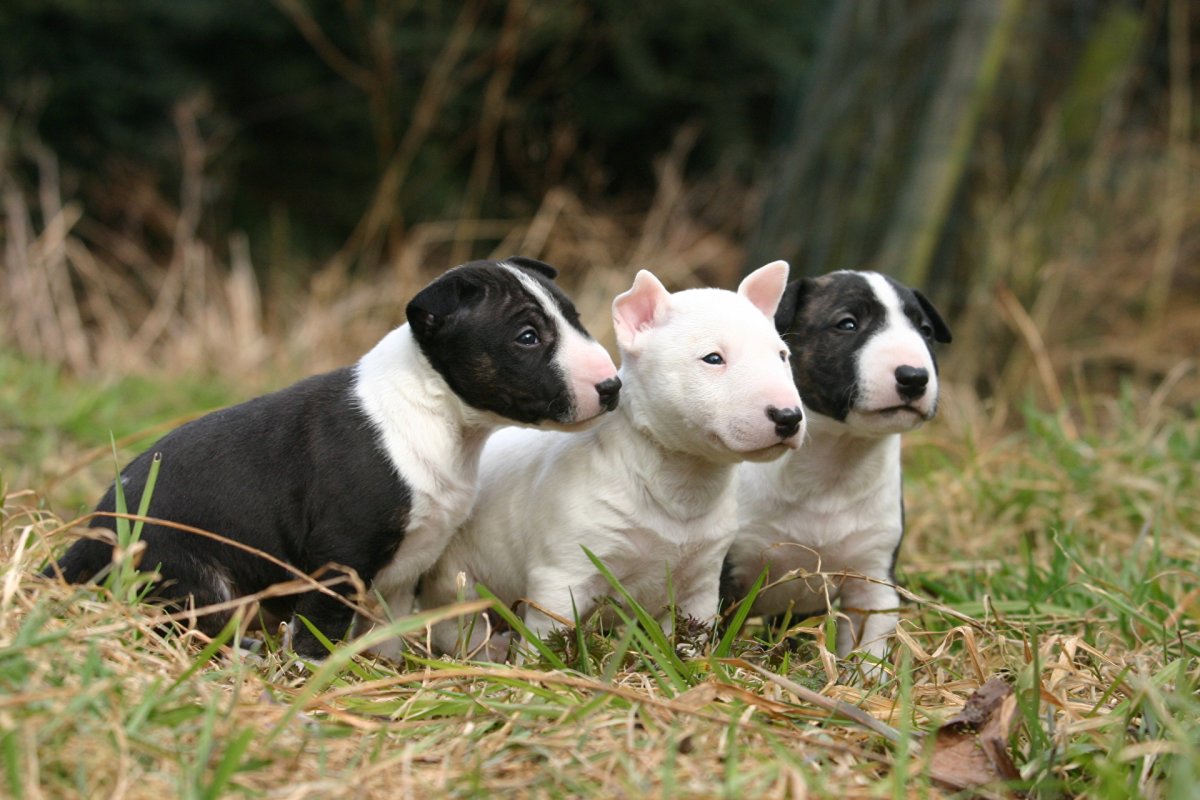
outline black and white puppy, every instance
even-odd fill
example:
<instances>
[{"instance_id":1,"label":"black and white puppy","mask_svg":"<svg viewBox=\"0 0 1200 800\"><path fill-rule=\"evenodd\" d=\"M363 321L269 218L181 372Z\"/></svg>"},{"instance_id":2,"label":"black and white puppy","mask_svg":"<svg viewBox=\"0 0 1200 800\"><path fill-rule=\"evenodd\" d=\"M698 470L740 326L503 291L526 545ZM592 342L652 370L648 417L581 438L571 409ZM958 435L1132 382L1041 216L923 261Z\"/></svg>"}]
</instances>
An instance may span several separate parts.
<instances>
[{"instance_id":1,"label":"black and white puppy","mask_svg":"<svg viewBox=\"0 0 1200 800\"><path fill-rule=\"evenodd\" d=\"M878 273L843 271L789 284L776 315L776 326L790 346L793 374L808 420L808 438L804 446L773 462L739 467L739 533L723 565L722 592L726 604L741 598L765 568L769 587L757 596L752 612L772 618L790 611L793 619L824 613L839 596L844 619L838 627L837 652L843 656L858 648L881 658L898 619L899 596L893 587L895 562L904 527L899 435L921 425L936 414L939 392L934 343L951 341L951 332L933 305L920 293ZM780 581L792 571L803 577Z\"/></svg>"},{"instance_id":2,"label":"black and white puppy","mask_svg":"<svg viewBox=\"0 0 1200 800\"><path fill-rule=\"evenodd\" d=\"M532 259L513 257L503 261L476 261L451 269L419 292L407 306L408 323L392 331L353 366L309 378L282 390L206 415L169 433L124 469L120 479L131 508L136 508L154 455L161 454L161 467L148 515L202 529L267 553L310 575L328 564L351 569L385 598L393 614L409 613L418 576L432 566L473 505L480 452L491 431L507 423L575 427L616 407L620 383L611 357L584 329L571 302L552 282L556 270ZM202 607L260 591L295 577L282 567L238 548L168 527L148 524L141 535L146 547L139 563L160 573L154 596L178 606ZM355 615L346 603L317 591L262 601L266 611L282 620L299 613L330 639L344 637ZM77 583L91 579L112 562L112 538L78 540L47 572ZM325 650L305 626L293 623L293 648L304 656L320 656ZM200 616L198 626L211 635L229 619L228 612ZM109 489L96 510L114 511L114 488ZM114 528L112 518L95 518L92 527ZM348 596L351 587L345 582L335 591Z\"/></svg>"}]
</instances>

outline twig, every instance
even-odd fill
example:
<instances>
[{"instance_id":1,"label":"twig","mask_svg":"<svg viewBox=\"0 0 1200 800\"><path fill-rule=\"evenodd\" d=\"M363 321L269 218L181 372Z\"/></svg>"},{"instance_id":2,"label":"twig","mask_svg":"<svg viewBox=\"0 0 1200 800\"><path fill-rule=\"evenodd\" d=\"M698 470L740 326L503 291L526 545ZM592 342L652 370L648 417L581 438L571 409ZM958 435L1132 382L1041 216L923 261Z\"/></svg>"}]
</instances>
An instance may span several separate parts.
<instances>
[{"instance_id":1,"label":"twig","mask_svg":"<svg viewBox=\"0 0 1200 800\"><path fill-rule=\"evenodd\" d=\"M275 6L289 18L303 37L326 64L348 82L367 93L372 91L373 77L370 71L355 63L338 48L325 34L319 24L299 0L272 0Z\"/></svg>"},{"instance_id":2,"label":"twig","mask_svg":"<svg viewBox=\"0 0 1200 800\"><path fill-rule=\"evenodd\" d=\"M741 659L728 659L723 662L748 670L794 694L802 701L811 704L863 726L893 742L901 741L902 733L859 708L843 701L827 697L761 667Z\"/></svg>"},{"instance_id":3,"label":"twig","mask_svg":"<svg viewBox=\"0 0 1200 800\"><path fill-rule=\"evenodd\" d=\"M494 68L486 87L478 128L475 156L463 199L455 246L452 252L452 264L468 260L470 247L476 237L474 231L483 197L491 176L495 159L497 135L503 118L505 99L517 62L516 54L520 35L526 15L525 0L510 0L494 55Z\"/></svg>"}]
</instances>

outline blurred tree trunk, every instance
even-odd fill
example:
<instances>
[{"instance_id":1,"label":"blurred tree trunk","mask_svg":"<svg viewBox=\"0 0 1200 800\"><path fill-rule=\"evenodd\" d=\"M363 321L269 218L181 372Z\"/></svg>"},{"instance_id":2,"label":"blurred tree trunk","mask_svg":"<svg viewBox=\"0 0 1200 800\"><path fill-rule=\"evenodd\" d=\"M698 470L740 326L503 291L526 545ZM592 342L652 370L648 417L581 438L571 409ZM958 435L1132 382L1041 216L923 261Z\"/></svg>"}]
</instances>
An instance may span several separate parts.
<instances>
[{"instance_id":1,"label":"blurred tree trunk","mask_svg":"<svg viewBox=\"0 0 1200 800\"><path fill-rule=\"evenodd\" d=\"M791 260L794 274L818 274L832 269L873 267L923 285L968 161L979 121L987 106L1024 0L973 0L952 4L894 0L875 4L839 3L829 16L816 64L804 86L787 141L768 178L761 223L751 246L749 269L775 257Z\"/></svg>"},{"instance_id":2,"label":"blurred tree trunk","mask_svg":"<svg viewBox=\"0 0 1200 800\"><path fill-rule=\"evenodd\" d=\"M886 0L876 3L836 3L827 18L816 63L796 92L800 102L784 103L796 109L785 127L777 158L767 165L761 222L757 234L751 237L749 268L778 257L790 260L794 274L818 274L832 269L865 267L876 257L903 186L920 120L941 83L964 4L921 2L917 0Z\"/></svg>"},{"instance_id":3,"label":"blurred tree trunk","mask_svg":"<svg viewBox=\"0 0 1200 800\"><path fill-rule=\"evenodd\" d=\"M934 253L944 228L951 204L967 165L978 124L994 88L1023 0L973 0L962 3L957 29L951 42L948 63L926 111L914 150L915 155L899 201L891 217L888 232L875 267L916 286L926 286Z\"/></svg>"},{"instance_id":4,"label":"blurred tree trunk","mask_svg":"<svg viewBox=\"0 0 1200 800\"><path fill-rule=\"evenodd\" d=\"M1031 194L1029 208L1038 208L1041 235L1053 242L1060 238L1062 222L1078 198L1081 174L1098 139L1102 116L1113 111L1114 92L1137 58L1146 25L1156 12L1123 3L1027 2L1023 0L971 0L935 3L918 0L885 0L875 3L838 3L825 18L815 65L784 103L791 107L775 157L768 162L762 179L763 201L757 227L750 236L748 270L775 258L788 259L795 275L814 275L836 269L875 268L922 287L949 281L974 285L1009 279L1023 302L1040 262L1016 264L999 272L985 265L954 264L964 256L979 257L979 193L989 193L989 204L1013 191Z\"/></svg>"}]
</instances>

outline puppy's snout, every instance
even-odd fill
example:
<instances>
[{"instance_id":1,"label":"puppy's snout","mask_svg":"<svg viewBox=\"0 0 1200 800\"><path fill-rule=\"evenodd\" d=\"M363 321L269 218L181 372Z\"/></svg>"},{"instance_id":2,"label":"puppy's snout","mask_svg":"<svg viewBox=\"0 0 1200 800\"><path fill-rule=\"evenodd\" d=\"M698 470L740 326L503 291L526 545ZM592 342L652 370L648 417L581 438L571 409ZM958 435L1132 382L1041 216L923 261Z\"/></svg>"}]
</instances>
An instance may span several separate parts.
<instances>
[{"instance_id":1,"label":"puppy's snout","mask_svg":"<svg viewBox=\"0 0 1200 800\"><path fill-rule=\"evenodd\" d=\"M768 405L766 413L768 417L775 425L775 430L780 439L787 439L796 435L803 420L803 413L800 407L787 408L783 409Z\"/></svg>"},{"instance_id":2,"label":"puppy's snout","mask_svg":"<svg viewBox=\"0 0 1200 800\"><path fill-rule=\"evenodd\" d=\"M895 369L895 376L898 394L907 400L914 400L924 395L929 379L929 373L927 369L903 365Z\"/></svg>"},{"instance_id":3,"label":"puppy's snout","mask_svg":"<svg viewBox=\"0 0 1200 800\"><path fill-rule=\"evenodd\" d=\"M601 407L606 411L613 411L618 406L620 389L622 385L621 381L619 377L614 376L595 385Z\"/></svg>"}]
</instances>

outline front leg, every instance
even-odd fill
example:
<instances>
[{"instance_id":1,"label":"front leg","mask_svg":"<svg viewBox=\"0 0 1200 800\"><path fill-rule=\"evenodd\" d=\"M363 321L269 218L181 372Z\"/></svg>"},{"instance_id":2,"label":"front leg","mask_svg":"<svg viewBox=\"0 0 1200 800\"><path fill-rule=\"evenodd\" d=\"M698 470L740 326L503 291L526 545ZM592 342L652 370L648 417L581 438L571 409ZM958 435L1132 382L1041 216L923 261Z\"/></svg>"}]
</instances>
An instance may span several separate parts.
<instances>
[{"instance_id":1,"label":"front leg","mask_svg":"<svg viewBox=\"0 0 1200 800\"><path fill-rule=\"evenodd\" d=\"M524 622L530 633L544 641L551 631L562 626L555 616L571 621L577 616L579 620L586 619L593 609L600 593L594 588L597 576L582 577L562 570L544 568L532 570L528 585L530 602L524 613Z\"/></svg>"},{"instance_id":2,"label":"front leg","mask_svg":"<svg viewBox=\"0 0 1200 800\"><path fill-rule=\"evenodd\" d=\"M706 643L711 639L719 609L720 597L721 560L715 557L712 561L714 568L704 570L693 578L677 597L676 606L678 615L685 618L689 617L703 624L706 628L704 634L695 638L695 642L688 642L679 648L684 657L695 657L700 655ZM672 629L664 624L664 629L670 634Z\"/></svg>"},{"instance_id":3,"label":"front leg","mask_svg":"<svg viewBox=\"0 0 1200 800\"><path fill-rule=\"evenodd\" d=\"M415 604L415 588L410 584L389 587L386 594L381 592L380 596L384 603L386 620L392 621L412 614ZM405 649L404 637L396 636L369 648L370 654L397 662L402 660ZM367 630L366 621L360 618L360 623L357 627L361 631Z\"/></svg>"},{"instance_id":4,"label":"front leg","mask_svg":"<svg viewBox=\"0 0 1200 800\"><path fill-rule=\"evenodd\" d=\"M839 656L844 657L857 649L881 660L887 655L887 638L894 633L899 619L898 610L900 599L896 590L891 584L876 581L888 581L887 577L881 576L874 581L855 577L846 578L840 592L842 612L846 617L838 622L837 651Z\"/></svg>"},{"instance_id":5,"label":"front leg","mask_svg":"<svg viewBox=\"0 0 1200 800\"><path fill-rule=\"evenodd\" d=\"M300 596L296 604L293 618L290 623L292 648L298 655L311 660L321 660L330 653L325 646L298 617L303 616L330 641L336 643L347 635L355 617L355 610L344 599L313 591Z\"/></svg>"}]
</instances>

